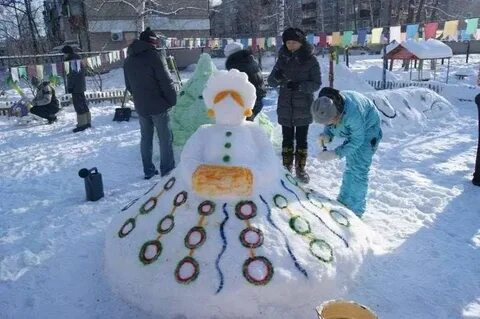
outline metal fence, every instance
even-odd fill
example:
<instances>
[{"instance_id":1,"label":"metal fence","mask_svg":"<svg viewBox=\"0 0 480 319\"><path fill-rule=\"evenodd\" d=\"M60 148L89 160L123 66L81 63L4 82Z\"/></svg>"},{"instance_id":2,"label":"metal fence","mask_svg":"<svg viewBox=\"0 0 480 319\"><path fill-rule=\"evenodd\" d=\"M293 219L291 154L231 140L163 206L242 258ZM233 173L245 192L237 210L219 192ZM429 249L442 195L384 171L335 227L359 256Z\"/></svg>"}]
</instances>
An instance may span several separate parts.
<instances>
[{"instance_id":1,"label":"metal fence","mask_svg":"<svg viewBox=\"0 0 480 319\"><path fill-rule=\"evenodd\" d=\"M439 94L443 91L444 87L445 86L441 83L420 82L412 81L388 81L386 82L386 86L387 87L383 88L383 82L381 81L373 81L369 80L368 83L369 84L377 90L388 89L395 89L409 87L421 87L430 89L434 91Z\"/></svg>"}]
</instances>

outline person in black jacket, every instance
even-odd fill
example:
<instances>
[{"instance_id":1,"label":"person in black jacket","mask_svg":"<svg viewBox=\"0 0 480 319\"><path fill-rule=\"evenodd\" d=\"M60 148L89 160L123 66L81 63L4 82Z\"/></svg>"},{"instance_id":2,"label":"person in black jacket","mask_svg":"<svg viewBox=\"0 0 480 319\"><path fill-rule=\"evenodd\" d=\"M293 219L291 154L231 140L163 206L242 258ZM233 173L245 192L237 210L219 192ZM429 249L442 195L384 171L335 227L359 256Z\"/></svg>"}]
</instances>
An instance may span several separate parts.
<instances>
[{"instance_id":1,"label":"person in black jacket","mask_svg":"<svg viewBox=\"0 0 480 319\"><path fill-rule=\"evenodd\" d=\"M31 103L32 107L29 112L40 117L48 120L48 124L54 123L57 119L56 114L59 110L59 102L55 95L55 91L48 81L40 81L37 77L33 76L31 80L31 84L36 88L36 93L34 98Z\"/></svg>"},{"instance_id":2,"label":"person in black jacket","mask_svg":"<svg viewBox=\"0 0 480 319\"><path fill-rule=\"evenodd\" d=\"M154 128L156 129L159 141L161 157L160 170L162 176L167 175L175 166L172 143L173 137L170 125L168 112L176 103L177 95L167 67L156 49L160 40L154 32L148 28L140 34L140 40L134 40L127 50L128 55L124 63L124 75L126 88L132 94L135 108L139 116L141 135L141 154L145 179L149 179L159 173L152 161L152 149Z\"/></svg>"},{"instance_id":3,"label":"person in black jacket","mask_svg":"<svg viewBox=\"0 0 480 319\"><path fill-rule=\"evenodd\" d=\"M291 172L294 158L296 175L299 180L306 183L310 180L305 168L308 151L307 139L309 126L313 121L310 108L314 98L313 93L321 87L321 77L319 64L313 53L313 48L306 40L305 34L298 28L287 28L282 35L283 45L280 49L278 59L268 78L269 85L273 87L280 87L277 108L278 121L282 128L283 139L282 148L283 165ZM296 143L296 149L294 153L294 139Z\"/></svg>"},{"instance_id":4,"label":"person in black jacket","mask_svg":"<svg viewBox=\"0 0 480 319\"><path fill-rule=\"evenodd\" d=\"M249 50L244 50L242 43L234 42L226 45L224 49L225 56L227 57L226 64L226 70L236 69L247 74L249 82L255 86L257 98L253 110L253 115L246 119L252 122L254 119L263 108L263 99L266 95L266 92L261 69L259 65Z\"/></svg>"},{"instance_id":5,"label":"person in black jacket","mask_svg":"<svg viewBox=\"0 0 480 319\"><path fill-rule=\"evenodd\" d=\"M66 45L61 49L65 57L65 61L69 61L69 72L67 76L67 93L72 94L72 101L77 117L77 126L73 131L74 133L79 132L91 127L91 114L89 110L87 101L84 93L86 89L85 69L81 63L81 57L77 54L76 54L71 46Z\"/></svg>"}]
</instances>

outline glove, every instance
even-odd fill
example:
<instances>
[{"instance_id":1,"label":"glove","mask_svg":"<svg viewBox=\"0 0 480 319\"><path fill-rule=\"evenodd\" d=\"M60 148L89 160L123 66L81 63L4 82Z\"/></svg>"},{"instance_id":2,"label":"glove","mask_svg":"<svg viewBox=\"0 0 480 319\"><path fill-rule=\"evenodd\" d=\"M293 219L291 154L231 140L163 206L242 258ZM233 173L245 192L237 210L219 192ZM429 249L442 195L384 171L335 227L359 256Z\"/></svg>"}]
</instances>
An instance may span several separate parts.
<instances>
[{"instance_id":1,"label":"glove","mask_svg":"<svg viewBox=\"0 0 480 319\"><path fill-rule=\"evenodd\" d=\"M338 159L338 155L334 152L336 151L324 151L319 153L318 158L321 161L329 161L333 160Z\"/></svg>"},{"instance_id":2,"label":"glove","mask_svg":"<svg viewBox=\"0 0 480 319\"><path fill-rule=\"evenodd\" d=\"M286 85L289 90L296 91L299 89L299 82L290 81L286 83L288 84Z\"/></svg>"},{"instance_id":3,"label":"glove","mask_svg":"<svg viewBox=\"0 0 480 319\"><path fill-rule=\"evenodd\" d=\"M331 142L332 140L332 138L327 134L323 133L319 135L318 140L318 144L322 147Z\"/></svg>"}]
</instances>

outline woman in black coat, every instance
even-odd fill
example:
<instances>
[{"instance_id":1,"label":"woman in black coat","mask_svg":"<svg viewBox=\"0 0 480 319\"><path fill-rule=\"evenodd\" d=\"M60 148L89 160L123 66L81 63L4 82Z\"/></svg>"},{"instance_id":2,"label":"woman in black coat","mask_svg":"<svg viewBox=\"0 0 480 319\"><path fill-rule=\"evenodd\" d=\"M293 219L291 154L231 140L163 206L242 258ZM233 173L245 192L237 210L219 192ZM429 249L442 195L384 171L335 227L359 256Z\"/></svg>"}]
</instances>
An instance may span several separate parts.
<instances>
[{"instance_id":1,"label":"woman in black coat","mask_svg":"<svg viewBox=\"0 0 480 319\"><path fill-rule=\"evenodd\" d=\"M263 108L263 98L266 96L266 92L261 69L252 54L249 50L244 50L242 43L234 42L226 45L224 52L227 58L226 63L226 70L236 69L247 74L249 82L255 86L257 97L252 116L248 117L247 120L252 121Z\"/></svg>"},{"instance_id":2,"label":"woman in black coat","mask_svg":"<svg viewBox=\"0 0 480 319\"><path fill-rule=\"evenodd\" d=\"M309 177L305 170L308 149L307 138L309 125L313 122L310 108L314 99L313 93L321 87L321 77L319 64L313 53L313 48L306 40L305 34L298 28L287 28L282 35L283 45L279 51L279 57L268 79L269 86L280 87L277 108L278 121L282 128L283 139L282 148L283 165L291 172L295 157L295 170L297 178L302 182L309 183ZM297 146L294 152L294 140Z\"/></svg>"}]
</instances>

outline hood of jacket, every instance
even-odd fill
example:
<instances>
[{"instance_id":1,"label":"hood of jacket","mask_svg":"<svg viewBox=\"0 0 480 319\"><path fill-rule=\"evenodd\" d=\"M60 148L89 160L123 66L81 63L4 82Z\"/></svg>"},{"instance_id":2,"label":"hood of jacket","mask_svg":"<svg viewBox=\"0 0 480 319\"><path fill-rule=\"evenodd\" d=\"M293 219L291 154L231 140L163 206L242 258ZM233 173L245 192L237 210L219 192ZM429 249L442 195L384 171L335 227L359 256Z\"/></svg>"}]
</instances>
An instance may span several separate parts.
<instances>
[{"instance_id":1,"label":"hood of jacket","mask_svg":"<svg viewBox=\"0 0 480 319\"><path fill-rule=\"evenodd\" d=\"M147 42L141 40L135 39L132 43L128 48L127 52L128 56L135 56L143 53L144 52L152 50L155 51L155 47L151 44Z\"/></svg>"}]
</instances>

